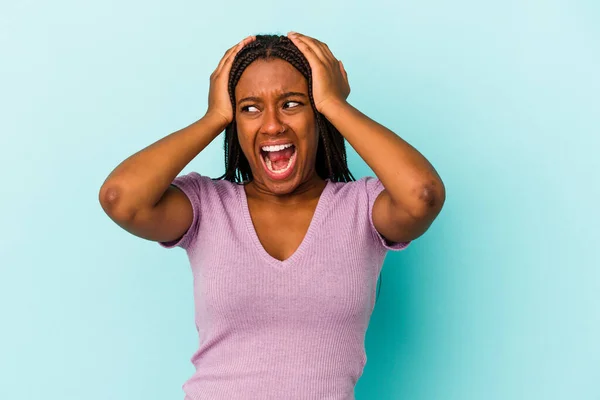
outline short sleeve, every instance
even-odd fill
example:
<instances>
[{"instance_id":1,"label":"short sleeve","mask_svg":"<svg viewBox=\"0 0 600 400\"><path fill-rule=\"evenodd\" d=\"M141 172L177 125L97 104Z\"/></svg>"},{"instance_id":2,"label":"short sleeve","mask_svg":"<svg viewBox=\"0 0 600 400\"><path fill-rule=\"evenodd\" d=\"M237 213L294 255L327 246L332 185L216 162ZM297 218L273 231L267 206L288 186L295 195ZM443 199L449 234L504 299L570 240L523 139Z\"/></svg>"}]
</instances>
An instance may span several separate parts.
<instances>
[{"instance_id":1,"label":"short sleeve","mask_svg":"<svg viewBox=\"0 0 600 400\"><path fill-rule=\"evenodd\" d=\"M378 196L385 188L379 179L375 177L365 177L364 179L368 201L368 209L369 223L373 234L376 239L385 249L393 251L398 251L406 249L411 242L412 241L402 242L391 242L385 239L375 228L373 220L373 208L375 201Z\"/></svg>"},{"instance_id":2,"label":"short sleeve","mask_svg":"<svg viewBox=\"0 0 600 400\"><path fill-rule=\"evenodd\" d=\"M187 250L191 243L195 242L201 217L201 197L202 179L205 178L196 172L191 172L186 175L182 175L175 178L171 184L172 185L178 188L187 196L191 203L193 212L193 218L192 223L186 232L178 239L166 242L158 242L162 247L167 248L180 247Z\"/></svg>"}]
</instances>

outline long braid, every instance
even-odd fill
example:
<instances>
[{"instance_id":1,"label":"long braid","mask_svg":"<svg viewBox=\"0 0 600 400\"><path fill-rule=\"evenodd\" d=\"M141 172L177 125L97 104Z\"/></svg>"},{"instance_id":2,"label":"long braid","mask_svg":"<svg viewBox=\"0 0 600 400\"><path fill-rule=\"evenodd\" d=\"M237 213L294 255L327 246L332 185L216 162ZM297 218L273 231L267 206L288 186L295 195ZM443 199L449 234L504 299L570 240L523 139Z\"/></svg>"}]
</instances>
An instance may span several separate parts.
<instances>
[{"instance_id":1,"label":"long braid","mask_svg":"<svg viewBox=\"0 0 600 400\"><path fill-rule=\"evenodd\" d=\"M224 150L225 154L225 174L215 179L224 179L236 183L253 180L253 176L247 159L243 153L240 146L235 121L236 108L235 103L235 88L245 69L253 62L258 59L279 58L286 61L296 68L308 81L309 99L316 117L317 127L319 137L318 142L316 162L316 172L323 179L328 178L336 182L347 182L355 180L347 166L345 140L341 134L315 107L312 89L312 72L308 61L301 52L286 36L274 35L256 35L256 40L245 46L236 56L232 65L228 85L228 89L233 111L233 121L226 127L225 132Z\"/></svg>"},{"instance_id":2,"label":"long braid","mask_svg":"<svg viewBox=\"0 0 600 400\"><path fill-rule=\"evenodd\" d=\"M249 163L242 151L239 142L235 120L236 111L235 98L235 88L244 70L253 62L258 59L279 58L288 62L294 67L307 79L309 99L316 117L318 133L318 144L315 169L318 175L323 179L328 178L335 182L348 182L356 180L348 169L347 162L345 140L341 134L315 107L312 89L312 71L309 63L302 53L286 36L276 35L256 35L256 40L245 46L236 56L233 62L228 83L228 89L233 111L233 120L225 129L224 151L225 155L225 173L216 179L224 179L238 184L252 180L253 178ZM380 275L379 284L379 290L383 279ZM378 289L376 300L380 297Z\"/></svg>"}]
</instances>

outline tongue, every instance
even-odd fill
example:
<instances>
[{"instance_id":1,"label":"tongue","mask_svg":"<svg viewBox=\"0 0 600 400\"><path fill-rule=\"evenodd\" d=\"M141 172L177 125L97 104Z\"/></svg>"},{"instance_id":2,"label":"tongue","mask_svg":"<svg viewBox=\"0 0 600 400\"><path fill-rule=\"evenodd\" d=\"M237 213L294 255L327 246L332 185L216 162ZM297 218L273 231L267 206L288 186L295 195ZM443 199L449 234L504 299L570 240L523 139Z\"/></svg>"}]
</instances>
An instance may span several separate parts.
<instances>
[{"instance_id":1,"label":"tongue","mask_svg":"<svg viewBox=\"0 0 600 400\"><path fill-rule=\"evenodd\" d=\"M286 167L288 162L290 158L293 154L295 149L294 146L278 151L268 153L268 156L271 162L274 169L281 169Z\"/></svg>"}]
</instances>

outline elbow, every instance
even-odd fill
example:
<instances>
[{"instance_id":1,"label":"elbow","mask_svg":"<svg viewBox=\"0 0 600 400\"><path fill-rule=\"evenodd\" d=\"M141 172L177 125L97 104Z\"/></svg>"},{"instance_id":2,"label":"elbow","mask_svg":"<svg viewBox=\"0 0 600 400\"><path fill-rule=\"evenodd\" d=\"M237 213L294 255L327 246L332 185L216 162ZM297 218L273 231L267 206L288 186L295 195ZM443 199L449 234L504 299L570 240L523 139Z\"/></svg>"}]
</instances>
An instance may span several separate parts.
<instances>
[{"instance_id":1,"label":"elbow","mask_svg":"<svg viewBox=\"0 0 600 400\"><path fill-rule=\"evenodd\" d=\"M413 193L415 200L410 212L410 213L415 219L428 218L435 218L440 212L445 202L446 197L446 193L444 185L442 181L438 179L419 184Z\"/></svg>"},{"instance_id":2,"label":"elbow","mask_svg":"<svg viewBox=\"0 0 600 400\"><path fill-rule=\"evenodd\" d=\"M126 221L130 220L134 217L135 213L131 208L124 204L123 197L119 186L111 184L104 184L101 188L98 195L99 202L105 213L112 219L116 221Z\"/></svg>"}]
</instances>

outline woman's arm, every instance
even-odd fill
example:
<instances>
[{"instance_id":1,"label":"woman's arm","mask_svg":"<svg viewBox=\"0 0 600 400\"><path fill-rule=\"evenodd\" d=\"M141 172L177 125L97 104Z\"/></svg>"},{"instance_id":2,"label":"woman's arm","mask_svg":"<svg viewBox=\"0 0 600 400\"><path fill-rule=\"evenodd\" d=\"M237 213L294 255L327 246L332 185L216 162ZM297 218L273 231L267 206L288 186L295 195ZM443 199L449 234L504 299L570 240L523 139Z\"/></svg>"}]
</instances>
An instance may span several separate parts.
<instances>
[{"instance_id":1,"label":"woman's arm","mask_svg":"<svg viewBox=\"0 0 600 400\"><path fill-rule=\"evenodd\" d=\"M112 220L129 232L137 236L156 241L166 241L178 239L189 228L193 217L191 204L184 193L178 189L169 187L174 179L192 159L198 155L210 142L220 134L226 125L223 118L217 115L207 113L204 117L190 125L163 138L129 157L118 165L109 175L101 187L99 194L99 200L103 209Z\"/></svg>"},{"instance_id":2,"label":"woman's arm","mask_svg":"<svg viewBox=\"0 0 600 400\"><path fill-rule=\"evenodd\" d=\"M390 130L374 121L345 101L336 101L327 103L321 112L340 132L380 179L385 189L375 202L373 210L373 221L378 231L390 241L399 242L412 240L424 233L439 213L445 200L445 188L441 179L431 164L413 147Z\"/></svg>"},{"instance_id":3,"label":"woman's arm","mask_svg":"<svg viewBox=\"0 0 600 400\"><path fill-rule=\"evenodd\" d=\"M209 143L221 133L224 128L224 122L222 118L207 114L201 119L182 129L170 134L127 158L116 167L108 176L100 189L99 200L107 212L115 216L123 218L130 218L139 210L153 207L160 199L174 179L192 159L198 155Z\"/></svg>"},{"instance_id":4,"label":"woman's arm","mask_svg":"<svg viewBox=\"0 0 600 400\"><path fill-rule=\"evenodd\" d=\"M249 36L227 50L210 78L210 87L208 99L208 109L204 117L190 125L163 138L126 159L113 170L106 179L99 192L99 200L105 212L119 225L131 233L154 241L169 241L177 239L183 235L192 223L193 213L191 202L182 191L170 185L183 168L220 134L233 119L233 111L228 91L228 81L232 63L236 55L243 46L255 40L255 36Z\"/></svg>"},{"instance_id":5,"label":"woman's arm","mask_svg":"<svg viewBox=\"0 0 600 400\"><path fill-rule=\"evenodd\" d=\"M308 36L291 31L288 36L309 61L313 76L312 88L315 107L331 122L372 169L385 188L375 201L373 208L373 221L377 231L390 241L403 242L414 239L425 232L439 213L445 200L445 188L435 169L419 152L391 131L366 116L346 102L350 89L347 74L342 62L336 59L326 44Z\"/></svg>"}]
</instances>

